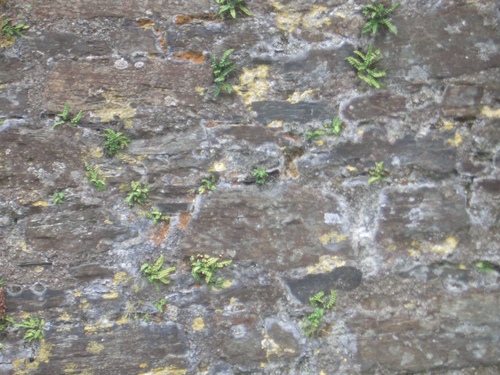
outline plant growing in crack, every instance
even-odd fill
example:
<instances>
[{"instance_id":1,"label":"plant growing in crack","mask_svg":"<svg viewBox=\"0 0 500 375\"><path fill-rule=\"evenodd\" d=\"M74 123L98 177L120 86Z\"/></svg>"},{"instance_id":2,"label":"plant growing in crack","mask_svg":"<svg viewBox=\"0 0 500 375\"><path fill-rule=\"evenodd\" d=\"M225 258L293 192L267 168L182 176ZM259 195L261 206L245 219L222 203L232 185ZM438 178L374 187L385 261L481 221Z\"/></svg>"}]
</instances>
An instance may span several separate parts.
<instances>
[{"instance_id":1,"label":"plant growing in crack","mask_svg":"<svg viewBox=\"0 0 500 375\"><path fill-rule=\"evenodd\" d=\"M7 18L3 19L4 18L0 19L0 28L1 34L5 39L11 41L14 36L18 36L24 38L23 32L29 28L29 26L25 24L21 23L13 24L12 22L12 18Z\"/></svg>"},{"instance_id":2,"label":"plant growing in crack","mask_svg":"<svg viewBox=\"0 0 500 375\"><path fill-rule=\"evenodd\" d=\"M190 257L191 265L191 273L194 278L199 282L201 282L203 278L208 285L214 285L221 288L224 281L224 278L214 279L218 269L228 266L232 264L232 260L221 261L219 257L211 257L206 254L199 254Z\"/></svg>"},{"instance_id":3,"label":"plant growing in crack","mask_svg":"<svg viewBox=\"0 0 500 375\"><path fill-rule=\"evenodd\" d=\"M216 176L212 174L209 178L206 179L202 179L201 184L201 185L198 189L198 194L204 194L210 191L214 191L217 189L216 182L217 179Z\"/></svg>"},{"instance_id":4,"label":"plant growing in crack","mask_svg":"<svg viewBox=\"0 0 500 375\"><path fill-rule=\"evenodd\" d=\"M374 52L371 44L365 54L359 51L353 51L358 57L359 55L359 59L351 56L345 59L356 69L358 77L365 82L372 86L380 89L383 85L376 80L383 77L387 75L385 71L380 71L378 67L373 66L382 59L381 53L379 49Z\"/></svg>"},{"instance_id":5,"label":"plant growing in crack","mask_svg":"<svg viewBox=\"0 0 500 375\"><path fill-rule=\"evenodd\" d=\"M362 11L363 15L369 19L363 28L361 33L371 32L373 37L381 27L387 27L389 31L397 35L397 29L388 18L391 14L399 5L399 3L393 4L390 8L386 8L384 4L379 3L379 4L368 5L364 7ZM375 0L371 1L375 4Z\"/></svg>"},{"instance_id":6,"label":"plant growing in crack","mask_svg":"<svg viewBox=\"0 0 500 375\"><path fill-rule=\"evenodd\" d=\"M153 304L162 314L165 305L166 305L167 302L165 298L163 298L159 300L154 302Z\"/></svg>"},{"instance_id":7,"label":"plant growing in crack","mask_svg":"<svg viewBox=\"0 0 500 375\"><path fill-rule=\"evenodd\" d=\"M337 117L334 119L333 119L331 123L327 122L324 125L327 134L332 134L336 136L338 136L341 134L342 128L342 124L339 118Z\"/></svg>"},{"instance_id":8,"label":"plant growing in crack","mask_svg":"<svg viewBox=\"0 0 500 375\"><path fill-rule=\"evenodd\" d=\"M26 329L23 339L28 342L31 342L36 340L40 340L44 338L43 332L42 331L45 324L44 320L38 317L34 317L30 316L24 320L19 324L18 324L13 327L17 329L22 328Z\"/></svg>"},{"instance_id":9,"label":"plant growing in crack","mask_svg":"<svg viewBox=\"0 0 500 375\"><path fill-rule=\"evenodd\" d=\"M216 3L220 5L219 14L223 19L228 12L231 15L233 19L237 19L237 9L249 16L254 16L245 6L245 0L216 0Z\"/></svg>"},{"instance_id":10,"label":"plant growing in crack","mask_svg":"<svg viewBox=\"0 0 500 375\"><path fill-rule=\"evenodd\" d=\"M256 183L261 185L265 184L268 178L269 178L269 174L267 172L265 168L257 168L253 170L253 175L255 178L256 179Z\"/></svg>"},{"instance_id":11,"label":"plant growing in crack","mask_svg":"<svg viewBox=\"0 0 500 375\"><path fill-rule=\"evenodd\" d=\"M214 54L212 57L212 62L211 66L213 71L214 81L216 87L214 96L217 97L222 91L226 91L229 95L232 91L232 86L228 83L226 81L229 75L236 67L233 62L228 59L229 55L235 50L233 49L228 49L222 56L219 62Z\"/></svg>"},{"instance_id":12,"label":"plant growing in crack","mask_svg":"<svg viewBox=\"0 0 500 375\"><path fill-rule=\"evenodd\" d=\"M144 185L140 182L132 181L130 189L126 198L126 201L129 206L133 206L135 203L142 204L148 199L149 190L152 186L145 184Z\"/></svg>"},{"instance_id":13,"label":"plant growing in crack","mask_svg":"<svg viewBox=\"0 0 500 375\"><path fill-rule=\"evenodd\" d=\"M107 132L101 136L106 138L102 144L106 154L111 157L115 156L117 154L121 153L122 150L127 147L131 140L127 137L121 132L116 132L112 129L108 128L104 130Z\"/></svg>"},{"instance_id":14,"label":"plant growing in crack","mask_svg":"<svg viewBox=\"0 0 500 375\"><path fill-rule=\"evenodd\" d=\"M330 291L330 296L326 297L324 292L322 291L309 298L310 304L315 308L313 313L312 313L305 318L305 321L302 325L305 331L306 336L311 337L315 336L318 332L321 326L325 312L325 310L334 309L336 301L336 292L333 290Z\"/></svg>"},{"instance_id":15,"label":"plant growing in crack","mask_svg":"<svg viewBox=\"0 0 500 375\"><path fill-rule=\"evenodd\" d=\"M106 188L106 182L105 178L100 178L98 168L97 166L92 166L86 162L85 163L85 167L87 171L86 173L86 177L89 182L99 191L104 191Z\"/></svg>"},{"instance_id":16,"label":"plant growing in crack","mask_svg":"<svg viewBox=\"0 0 500 375\"><path fill-rule=\"evenodd\" d=\"M177 267L172 267L164 269L164 257L162 254L154 264L150 264L146 263L141 266L141 271L150 283L153 283L159 290L158 282L165 284L169 284L170 282L169 275L175 271Z\"/></svg>"},{"instance_id":17,"label":"plant growing in crack","mask_svg":"<svg viewBox=\"0 0 500 375\"><path fill-rule=\"evenodd\" d=\"M58 120L52 127L53 128L67 123L71 126L76 127L77 123L80 121L83 116L83 112L81 109L76 116L70 119L70 107L69 103L65 103L64 107L63 112L57 115L57 118L59 118L59 122Z\"/></svg>"},{"instance_id":18,"label":"plant growing in crack","mask_svg":"<svg viewBox=\"0 0 500 375\"><path fill-rule=\"evenodd\" d=\"M145 212L145 216L152 220L155 225L159 222L162 221L168 221L170 220L170 216L166 215L159 211L159 209L155 207L153 207L150 212Z\"/></svg>"},{"instance_id":19,"label":"plant growing in crack","mask_svg":"<svg viewBox=\"0 0 500 375\"><path fill-rule=\"evenodd\" d=\"M377 181L383 182L385 179L386 173L384 170L384 163L383 161L381 162L375 162L375 170L369 171L369 172L371 176L368 182L370 184L371 184Z\"/></svg>"},{"instance_id":20,"label":"plant growing in crack","mask_svg":"<svg viewBox=\"0 0 500 375\"><path fill-rule=\"evenodd\" d=\"M314 141L319 140L320 137L325 134L325 131L321 130L315 130L313 131L306 131L306 141Z\"/></svg>"},{"instance_id":21,"label":"plant growing in crack","mask_svg":"<svg viewBox=\"0 0 500 375\"><path fill-rule=\"evenodd\" d=\"M53 203L54 205L63 204L64 202L65 196L64 192L56 192L53 196Z\"/></svg>"}]
</instances>

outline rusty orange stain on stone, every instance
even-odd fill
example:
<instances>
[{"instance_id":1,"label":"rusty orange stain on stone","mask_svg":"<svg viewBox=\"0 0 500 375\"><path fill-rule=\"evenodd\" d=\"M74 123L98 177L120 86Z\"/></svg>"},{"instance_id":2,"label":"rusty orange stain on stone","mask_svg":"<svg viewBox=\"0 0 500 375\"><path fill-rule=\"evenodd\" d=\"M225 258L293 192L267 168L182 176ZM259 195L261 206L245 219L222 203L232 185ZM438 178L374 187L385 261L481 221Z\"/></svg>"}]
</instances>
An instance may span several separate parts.
<instances>
[{"instance_id":1,"label":"rusty orange stain on stone","mask_svg":"<svg viewBox=\"0 0 500 375\"><path fill-rule=\"evenodd\" d=\"M163 221L158 225L154 225L148 232L148 239L154 241L152 242L156 245L154 246L158 246L162 243L163 243L170 231L170 222L167 222Z\"/></svg>"},{"instance_id":2,"label":"rusty orange stain on stone","mask_svg":"<svg viewBox=\"0 0 500 375\"><path fill-rule=\"evenodd\" d=\"M155 24L153 20L146 18L140 18L134 21L140 28L147 29L153 27Z\"/></svg>"},{"instance_id":3,"label":"rusty orange stain on stone","mask_svg":"<svg viewBox=\"0 0 500 375\"><path fill-rule=\"evenodd\" d=\"M189 15L183 15L181 14L176 17L174 22L176 26L180 26L194 22L199 20L206 21L220 22L220 19L216 18L213 14Z\"/></svg>"},{"instance_id":4,"label":"rusty orange stain on stone","mask_svg":"<svg viewBox=\"0 0 500 375\"><path fill-rule=\"evenodd\" d=\"M190 50L191 51L183 52L177 52L172 56L178 60L189 60L197 64L202 63L206 60L202 52Z\"/></svg>"},{"instance_id":5,"label":"rusty orange stain on stone","mask_svg":"<svg viewBox=\"0 0 500 375\"><path fill-rule=\"evenodd\" d=\"M186 212L182 213L181 212L179 219L180 219L179 224L179 228L182 229L186 229L190 222L192 217L191 216L189 213L184 213Z\"/></svg>"}]
</instances>

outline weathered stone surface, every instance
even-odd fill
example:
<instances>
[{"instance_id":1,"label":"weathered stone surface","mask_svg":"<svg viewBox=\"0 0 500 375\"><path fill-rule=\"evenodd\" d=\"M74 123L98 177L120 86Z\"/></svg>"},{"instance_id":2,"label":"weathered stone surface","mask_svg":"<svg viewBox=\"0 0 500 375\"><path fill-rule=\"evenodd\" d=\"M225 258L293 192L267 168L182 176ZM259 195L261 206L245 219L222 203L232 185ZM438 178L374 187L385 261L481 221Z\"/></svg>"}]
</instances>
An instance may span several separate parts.
<instances>
[{"instance_id":1,"label":"weathered stone surface","mask_svg":"<svg viewBox=\"0 0 500 375\"><path fill-rule=\"evenodd\" d=\"M237 261L250 261L272 269L283 269L316 263L318 256L329 253L320 240L321 236L336 230L342 233L342 224L325 224L325 214L330 213L342 216L342 209L336 198L317 195L318 192L302 190L296 185L281 185L278 191L248 189L244 196L237 190L215 191L203 199L201 212L195 217L181 245L185 255L197 254L201 248L208 254L229 256ZM222 231L222 228L233 228L232 232ZM271 258L267 256L271 251L275 255ZM340 249L344 246L339 244Z\"/></svg>"},{"instance_id":2,"label":"weathered stone surface","mask_svg":"<svg viewBox=\"0 0 500 375\"><path fill-rule=\"evenodd\" d=\"M404 112L406 105L406 98L399 96L393 96L388 92L378 91L377 93L366 96L356 98L345 104L345 109L342 114L349 120L368 120L383 116L386 117L392 117L397 116L398 113Z\"/></svg>"},{"instance_id":3,"label":"weathered stone surface","mask_svg":"<svg viewBox=\"0 0 500 375\"><path fill-rule=\"evenodd\" d=\"M0 332L0 373L9 375L82 374L270 375L339 374L388 374L497 375L500 371L498 306L500 301L499 112L500 66L497 1L402 1L391 18L399 31L397 36L383 30L375 37L360 33L365 21L361 2L333 0L252 0L245 3L255 16L221 19L216 2L205 0L16 1L7 0L0 13L30 26L24 37L1 43L0 60L0 274L6 293L7 314L18 324L30 314L45 319L44 342L23 344L24 329L11 326ZM384 89L376 90L360 80L345 58L371 44L381 49ZM191 277L190 256L201 252L234 261L218 271L224 286L207 286ZM325 312L317 337L306 337L303 322L314 310L307 298L332 288L337 292L336 307ZM227 79L235 91L215 97L211 61L229 49L236 68ZM132 142L115 157L103 155L103 135L107 127L125 134ZM142 264L154 264L162 255L165 267L176 267L167 284L152 285L141 271ZM133 180L150 185L147 200L131 207L124 202ZM338 116L343 124L341 132L306 141L307 135ZM84 162L96 165L108 188L100 193L86 180ZM70 118L83 109L84 116L75 128L67 124L51 129L66 102L70 105ZM214 174L217 190L199 195L201 180ZM155 207L171 218L155 225L145 214ZM368 182L377 162L384 162L385 181ZM270 178L262 186L256 184L254 168L265 168ZM52 204L54 192L65 193L63 204Z\"/></svg>"},{"instance_id":4,"label":"weathered stone surface","mask_svg":"<svg viewBox=\"0 0 500 375\"><path fill-rule=\"evenodd\" d=\"M387 257L406 254L408 256L414 252L418 254L422 253L429 257L442 257L452 253L467 237L470 221L466 213L466 198L464 189L457 186L450 186L436 187L423 185L383 189L379 203L380 208L376 236L377 242L382 246Z\"/></svg>"}]
</instances>

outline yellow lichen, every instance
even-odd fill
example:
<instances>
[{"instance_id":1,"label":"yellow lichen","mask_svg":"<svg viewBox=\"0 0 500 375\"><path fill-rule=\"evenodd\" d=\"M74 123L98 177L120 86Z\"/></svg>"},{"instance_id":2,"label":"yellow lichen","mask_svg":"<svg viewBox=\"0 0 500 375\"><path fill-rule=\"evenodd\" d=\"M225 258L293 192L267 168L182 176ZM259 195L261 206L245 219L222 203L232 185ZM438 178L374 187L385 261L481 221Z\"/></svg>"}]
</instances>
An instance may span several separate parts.
<instances>
[{"instance_id":1,"label":"yellow lichen","mask_svg":"<svg viewBox=\"0 0 500 375\"><path fill-rule=\"evenodd\" d=\"M240 85L232 86L235 92L244 99L246 105L250 106L252 102L261 101L266 99L267 92L269 89L269 83L267 80L269 69L268 65L260 65L254 69L243 68L243 73L239 76Z\"/></svg>"},{"instance_id":2,"label":"yellow lichen","mask_svg":"<svg viewBox=\"0 0 500 375\"><path fill-rule=\"evenodd\" d=\"M447 255L453 252L456 248L458 244L458 242L455 237L450 236L441 244L436 244L431 247L431 251L437 254L443 255Z\"/></svg>"},{"instance_id":3,"label":"yellow lichen","mask_svg":"<svg viewBox=\"0 0 500 375\"><path fill-rule=\"evenodd\" d=\"M104 155L103 149L100 147L96 147L87 152L88 153L84 156L87 157L98 159L102 158Z\"/></svg>"},{"instance_id":4,"label":"yellow lichen","mask_svg":"<svg viewBox=\"0 0 500 375\"><path fill-rule=\"evenodd\" d=\"M281 120L275 120L271 122L267 125L267 126L271 128L281 128L283 127L283 123L285 123Z\"/></svg>"},{"instance_id":5,"label":"yellow lichen","mask_svg":"<svg viewBox=\"0 0 500 375\"><path fill-rule=\"evenodd\" d=\"M462 142L462 138L460 134L457 132L456 131L454 138L451 138L446 141L449 144L454 147L458 147Z\"/></svg>"},{"instance_id":6,"label":"yellow lichen","mask_svg":"<svg viewBox=\"0 0 500 375\"><path fill-rule=\"evenodd\" d=\"M28 359L24 358L14 360L13 363L14 375L27 375L35 373L41 363L48 363L51 353L52 349L55 345L47 343L43 338L40 342L40 348L36 356L34 361L30 362Z\"/></svg>"},{"instance_id":7,"label":"yellow lichen","mask_svg":"<svg viewBox=\"0 0 500 375\"><path fill-rule=\"evenodd\" d=\"M130 322L130 319L126 316L122 316L120 319L116 320L116 322L115 323L120 326L121 325L122 325L126 324Z\"/></svg>"},{"instance_id":8,"label":"yellow lichen","mask_svg":"<svg viewBox=\"0 0 500 375\"><path fill-rule=\"evenodd\" d=\"M314 265L307 268L307 273L310 274L329 272L338 267L347 265L345 260L341 259L337 256L328 255L324 255L319 257L319 262Z\"/></svg>"},{"instance_id":9,"label":"yellow lichen","mask_svg":"<svg viewBox=\"0 0 500 375\"><path fill-rule=\"evenodd\" d=\"M346 168L348 171L353 172L357 171L358 170L357 167L352 166L348 165L347 164Z\"/></svg>"},{"instance_id":10,"label":"yellow lichen","mask_svg":"<svg viewBox=\"0 0 500 375\"><path fill-rule=\"evenodd\" d=\"M125 283L131 280L132 278L131 276L130 278L126 272L119 272L115 274L113 280L113 285L120 285Z\"/></svg>"},{"instance_id":11,"label":"yellow lichen","mask_svg":"<svg viewBox=\"0 0 500 375\"><path fill-rule=\"evenodd\" d=\"M59 320L63 321L68 322L71 320L71 317L68 312L64 312L59 316Z\"/></svg>"},{"instance_id":12,"label":"yellow lichen","mask_svg":"<svg viewBox=\"0 0 500 375\"><path fill-rule=\"evenodd\" d=\"M138 366L143 369L149 366L148 365L147 363L142 363Z\"/></svg>"},{"instance_id":13,"label":"yellow lichen","mask_svg":"<svg viewBox=\"0 0 500 375\"><path fill-rule=\"evenodd\" d=\"M118 118L124 120L125 127L130 128L132 125L132 119L136 114L136 109L132 108L130 102L124 102L124 99L118 96L113 93L109 92L110 93L103 93L102 96L106 99L106 104L102 107L94 111L96 116L100 117L100 121L103 123L114 121Z\"/></svg>"},{"instance_id":14,"label":"yellow lichen","mask_svg":"<svg viewBox=\"0 0 500 375\"><path fill-rule=\"evenodd\" d=\"M488 118L500 118L500 109L493 110L488 106L486 106L482 108L481 113L484 116Z\"/></svg>"},{"instance_id":15,"label":"yellow lichen","mask_svg":"<svg viewBox=\"0 0 500 375\"><path fill-rule=\"evenodd\" d=\"M443 128L442 126L441 131L450 130L452 130L454 126L452 122L448 121L443 121Z\"/></svg>"},{"instance_id":16,"label":"yellow lichen","mask_svg":"<svg viewBox=\"0 0 500 375\"><path fill-rule=\"evenodd\" d=\"M103 295L103 299L114 299L118 298L119 294L118 291L110 291L112 292Z\"/></svg>"},{"instance_id":17,"label":"yellow lichen","mask_svg":"<svg viewBox=\"0 0 500 375\"><path fill-rule=\"evenodd\" d=\"M83 299L80 301L79 308L82 309L86 309L90 307L90 303L85 299Z\"/></svg>"},{"instance_id":18,"label":"yellow lichen","mask_svg":"<svg viewBox=\"0 0 500 375\"><path fill-rule=\"evenodd\" d=\"M94 372L91 371L87 369L79 369L77 364L73 363L70 363L65 366L64 371L63 369L64 374L69 374L88 375L94 375Z\"/></svg>"},{"instance_id":19,"label":"yellow lichen","mask_svg":"<svg viewBox=\"0 0 500 375\"><path fill-rule=\"evenodd\" d=\"M294 92L287 100L289 102L293 104L304 101L312 101L313 99L313 92L315 92L311 89L303 92L302 93L298 91Z\"/></svg>"},{"instance_id":20,"label":"yellow lichen","mask_svg":"<svg viewBox=\"0 0 500 375\"><path fill-rule=\"evenodd\" d=\"M98 343L94 341L91 341L88 345L86 349L87 352L91 354L97 355L98 354L105 349L104 345Z\"/></svg>"},{"instance_id":21,"label":"yellow lichen","mask_svg":"<svg viewBox=\"0 0 500 375\"><path fill-rule=\"evenodd\" d=\"M195 89L197 93L201 96L203 96L205 91L205 88L204 87L196 86Z\"/></svg>"},{"instance_id":22,"label":"yellow lichen","mask_svg":"<svg viewBox=\"0 0 500 375\"><path fill-rule=\"evenodd\" d=\"M330 25L331 21L328 15L324 15L324 13L328 12L328 8L321 6L312 6L308 12L304 14L294 9L287 9L287 7L279 1L275 0L270 0L276 11L276 17L279 29L286 31L291 32L300 27L303 27L310 30L317 30L326 25Z\"/></svg>"},{"instance_id":23,"label":"yellow lichen","mask_svg":"<svg viewBox=\"0 0 500 375\"><path fill-rule=\"evenodd\" d=\"M33 203L33 206L38 207L47 207L48 205L49 204L45 201L41 200L39 201L37 201Z\"/></svg>"},{"instance_id":24,"label":"yellow lichen","mask_svg":"<svg viewBox=\"0 0 500 375\"><path fill-rule=\"evenodd\" d=\"M194 331L200 331L204 329L205 328L205 324L203 319L199 317L198 317L194 319L193 322L192 326L191 326Z\"/></svg>"},{"instance_id":25,"label":"yellow lichen","mask_svg":"<svg viewBox=\"0 0 500 375\"><path fill-rule=\"evenodd\" d=\"M323 235L319 238L320 242L324 245L326 245L333 242L337 243L345 241L349 238L349 234L342 234L338 232L334 231L331 232Z\"/></svg>"},{"instance_id":26,"label":"yellow lichen","mask_svg":"<svg viewBox=\"0 0 500 375\"><path fill-rule=\"evenodd\" d=\"M113 323L106 321L102 320L104 321L100 321L93 325L89 325L84 327L84 330L86 334L95 334L97 333L106 331L113 327Z\"/></svg>"},{"instance_id":27,"label":"yellow lichen","mask_svg":"<svg viewBox=\"0 0 500 375\"><path fill-rule=\"evenodd\" d=\"M215 172L223 172L227 169L224 163L220 162L214 162L213 167L208 171Z\"/></svg>"},{"instance_id":28,"label":"yellow lichen","mask_svg":"<svg viewBox=\"0 0 500 375\"><path fill-rule=\"evenodd\" d=\"M180 369L174 366L167 366L163 368L157 368L150 371L146 373L141 373L138 375L184 375L188 372L187 371L186 369Z\"/></svg>"}]
</instances>

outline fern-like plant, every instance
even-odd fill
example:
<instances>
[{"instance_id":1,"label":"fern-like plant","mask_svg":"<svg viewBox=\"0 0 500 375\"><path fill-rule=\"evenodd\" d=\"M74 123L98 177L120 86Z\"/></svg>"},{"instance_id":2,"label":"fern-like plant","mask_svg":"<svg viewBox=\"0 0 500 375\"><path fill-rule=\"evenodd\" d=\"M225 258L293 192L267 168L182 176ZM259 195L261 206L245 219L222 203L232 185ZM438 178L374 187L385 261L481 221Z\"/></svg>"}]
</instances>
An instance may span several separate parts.
<instances>
[{"instance_id":1,"label":"fern-like plant","mask_svg":"<svg viewBox=\"0 0 500 375\"><path fill-rule=\"evenodd\" d=\"M210 191L213 191L217 189L216 182L216 177L215 175L211 175L210 177L206 179L202 179L201 184L201 185L198 189L198 193L200 194L204 194Z\"/></svg>"},{"instance_id":2,"label":"fern-like plant","mask_svg":"<svg viewBox=\"0 0 500 375\"><path fill-rule=\"evenodd\" d=\"M321 130L315 130L313 131L306 131L306 141L314 141L318 140L321 136L325 134L325 131Z\"/></svg>"},{"instance_id":3,"label":"fern-like plant","mask_svg":"<svg viewBox=\"0 0 500 375\"><path fill-rule=\"evenodd\" d=\"M330 309L334 309L336 301L336 292L333 290L330 291L330 296L326 297L324 292L321 291L309 298L310 304L315 308L313 313L309 315L305 318L305 321L302 325L305 331L306 336L311 337L316 335L321 325L324 316L325 310Z\"/></svg>"},{"instance_id":4,"label":"fern-like plant","mask_svg":"<svg viewBox=\"0 0 500 375\"><path fill-rule=\"evenodd\" d=\"M375 183L373 182L379 181L383 182L386 174L384 170L384 162L376 162L375 165L375 170L369 171L369 172L371 176L368 182L370 184Z\"/></svg>"},{"instance_id":5,"label":"fern-like plant","mask_svg":"<svg viewBox=\"0 0 500 375\"><path fill-rule=\"evenodd\" d=\"M386 27L393 33L397 35L397 28L387 19L390 15L399 5L399 3L393 4L390 8L386 8L385 5L379 3L379 4L368 5L363 8L362 13L369 19L362 30L362 33L372 32L373 37L381 27ZM375 4L375 0L371 1Z\"/></svg>"},{"instance_id":6,"label":"fern-like plant","mask_svg":"<svg viewBox=\"0 0 500 375\"><path fill-rule=\"evenodd\" d=\"M215 55L212 58L212 62L211 66L213 71L214 81L216 86L215 91L215 96L216 98L223 90L230 94L232 91L232 87L229 83L225 82L229 75L236 67L233 62L228 59L229 55L235 50L233 49L228 49L222 56L220 62Z\"/></svg>"},{"instance_id":7,"label":"fern-like plant","mask_svg":"<svg viewBox=\"0 0 500 375\"><path fill-rule=\"evenodd\" d=\"M205 254L199 254L196 256L190 256L191 266L191 273L194 278L199 282L201 282L203 278L208 285L215 285L221 287L224 280L223 278L215 279L215 276L218 269L228 266L232 264L232 260L222 261L216 257L211 257Z\"/></svg>"},{"instance_id":8,"label":"fern-like plant","mask_svg":"<svg viewBox=\"0 0 500 375\"><path fill-rule=\"evenodd\" d=\"M67 123L71 126L76 127L77 123L80 121L83 116L83 112L81 109L76 116L70 119L70 107L69 103L65 103L64 107L63 112L57 115L57 116L60 120L55 123L52 127L53 128Z\"/></svg>"},{"instance_id":9,"label":"fern-like plant","mask_svg":"<svg viewBox=\"0 0 500 375\"><path fill-rule=\"evenodd\" d=\"M150 264L146 263L141 266L141 271L150 283L153 283L159 290L158 282L165 284L169 284L170 282L169 275L175 271L177 267L172 267L163 269L164 261L164 257L162 254L154 264Z\"/></svg>"},{"instance_id":10,"label":"fern-like plant","mask_svg":"<svg viewBox=\"0 0 500 375\"><path fill-rule=\"evenodd\" d=\"M381 53L379 49L374 52L372 45L370 45L366 54L359 51L354 51L355 54L359 56L359 59L351 56L346 58L351 65L357 70L358 77L370 85L380 89L383 85L377 81L377 79L386 76L385 70L381 71L374 65L382 59Z\"/></svg>"},{"instance_id":11,"label":"fern-like plant","mask_svg":"<svg viewBox=\"0 0 500 375\"><path fill-rule=\"evenodd\" d=\"M145 202L148 198L149 190L151 186L144 184L144 185L140 182L134 181L132 182L131 183L131 187L129 191L127 196L126 201L129 206L131 206L135 203L141 204Z\"/></svg>"},{"instance_id":12,"label":"fern-like plant","mask_svg":"<svg viewBox=\"0 0 500 375\"><path fill-rule=\"evenodd\" d=\"M269 176L265 168L258 168L253 170L253 175L255 178L256 179L256 183L261 185L265 184Z\"/></svg>"},{"instance_id":13,"label":"fern-like plant","mask_svg":"<svg viewBox=\"0 0 500 375\"><path fill-rule=\"evenodd\" d=\"M18 36L23 38L25 37L22 33L23 31L28 29L29 27L28 25L21 23L13 24L11 18L8 18L4 19L0 19L1 25L0 29L1 33L1 34L5 39L10 40L15 36Z\"/></svg>"},{"instance_id":14,"label":"fern-like plant","mask_svg":"<svg viewBox=\"0 0 500 375\"><path fill-rule=\"evenodd\" d=\"M153 303L154 306L161 312L163 312L163 309L167 302L165 298L163 298Z\"/></svg>"},{"instance_id":15,"label":"fern-like plant","mask_svg":"<svg viewBox=\"0 0 500 375\"><path fill-rule=\"evenodd\" d=\"M169 221L171 216L165 215L158 210L158 208L153 207L150 212L145 212L145 216L152 220L154 224L156 224L161 221Z\"/></svg>"},{"instance_id":16,"label":"fern-like plant","mask_svg":"<svg viewBox=\"0 0 500 375\"><path fill-rule=\"evenodd\" d=\"M86 177L89 182L99 191L104 191L106 188L106 182L105 178L100 178L97 166L92 166L86 162L85 163L85 167L87 171L86 173Z\"/></svg>"},{"instance_id":17,"label":"fern-like plant","mask_svg":"<svg viewBox=\"0 0 500 375\"><path fill-rule=\"evenodd\" d=\"M245 0L216 0L216 3L220 5L219 14L223 19L228 12L231 15L233 19L237 19L237 15L236 11L239 10L249 16L254 16L245 6Z\"/></svg>"},{"instance_id":18,"label":"fern-like plant","mask_svg":"<svg viewBox=\"0 0 500 375\"><path fill-rule=\"evenodd\" d=\"M334 119L333 119L331 123L325 123L324 126L326 129L327 134L332 134L336 136L339 136L342 130L342 124L339 118L337 117Z\"/></svg>"},{"instance_id":19,"label":"fern-like plant","mask_svg":"<svg viewBox=\"0 0 500 375\"><path fill-rule=\"evenodd\" d=\"M26 319L20 324L15 325L14 328L22 328L27 329L23 337L25 341L30 342L43 339L44 336L42 331L45 324L44 320L38 317L34 317L30 316Z\"/></svg>"},{"instance_id":20,"label":"fern-like plant","mask_svg":"<svg viewBox=\"0 0 500 375\"><path fill-rule=\"evenodd\" d=\"M63 204L64 203L65 195L63 192L58 192L53 195L53 204L55 205L59 204Z\"/></svg>"},{"instance_id":21,"label":"fern-like plant","mask_svg":"<svg viewBox=\"0 0 500 375\"><path fill-rule=\"evenodd\" d=\"M106 134L101 135L106 138L102 145L107 155L112 157L121 152L124 148L128 147L128 144L132 141L121 132L116 132L112 129L108 128L106 130L105 128Z\"/></svg>"}]
</instances>

